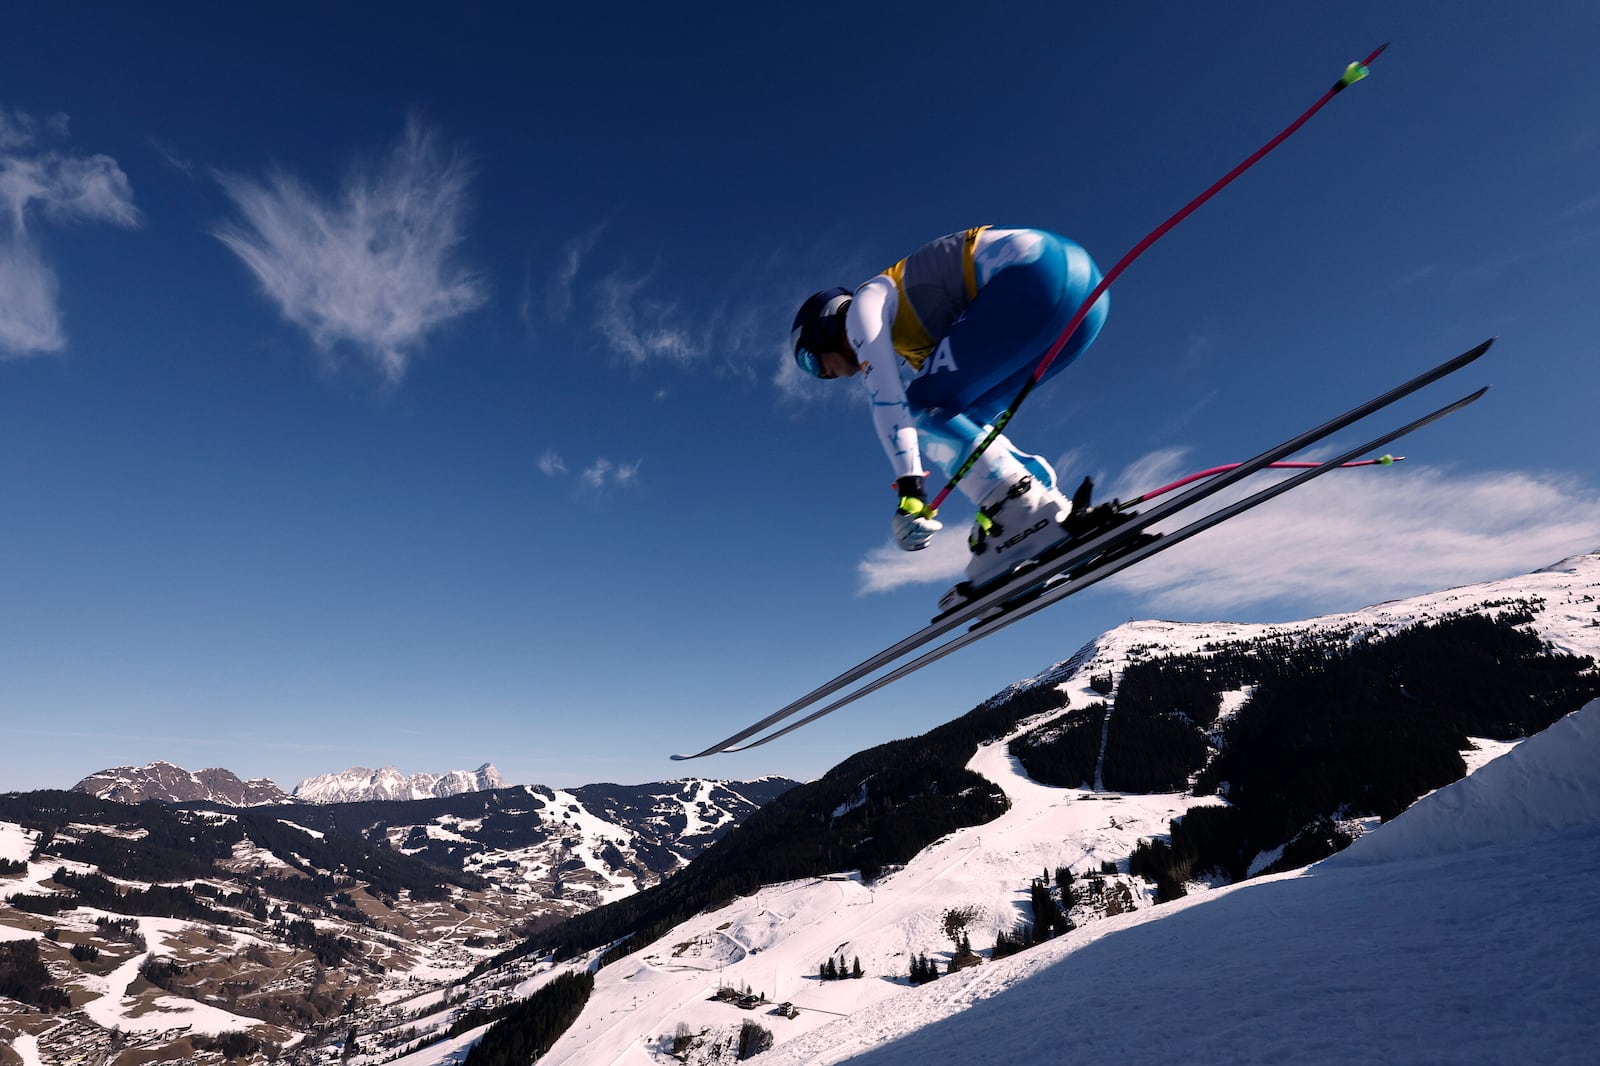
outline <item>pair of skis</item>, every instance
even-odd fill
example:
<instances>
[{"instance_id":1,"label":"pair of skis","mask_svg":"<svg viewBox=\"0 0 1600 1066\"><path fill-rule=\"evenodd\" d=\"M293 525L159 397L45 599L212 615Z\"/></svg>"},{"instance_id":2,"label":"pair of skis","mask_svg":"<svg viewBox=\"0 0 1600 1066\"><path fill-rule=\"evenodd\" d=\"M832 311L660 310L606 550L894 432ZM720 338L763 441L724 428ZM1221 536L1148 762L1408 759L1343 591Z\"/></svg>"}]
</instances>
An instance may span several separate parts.
<instances>
[{"instance_id":1,"label":"pair of skis","mask_svg":"<svg viewBox=\"0 0 1600 1066\"><path fill-rule=\"evenodd\" d=\"M1487 391L1487 386L1346 452L1150 540L1147 528L1302 450L1468 365L1489 350L1492 338L1394 388L1213 477L1041 563L1023 569L969 601L935 618L930 624L750 726L701 751L671 756L675 761L743 751L767 744L1013 623L1160 552L1473 403ZM971 629L875 678L870 677L969 622ZM780 723L814 707L806 716L775 729Z\"/></svg>"}]
</instances>

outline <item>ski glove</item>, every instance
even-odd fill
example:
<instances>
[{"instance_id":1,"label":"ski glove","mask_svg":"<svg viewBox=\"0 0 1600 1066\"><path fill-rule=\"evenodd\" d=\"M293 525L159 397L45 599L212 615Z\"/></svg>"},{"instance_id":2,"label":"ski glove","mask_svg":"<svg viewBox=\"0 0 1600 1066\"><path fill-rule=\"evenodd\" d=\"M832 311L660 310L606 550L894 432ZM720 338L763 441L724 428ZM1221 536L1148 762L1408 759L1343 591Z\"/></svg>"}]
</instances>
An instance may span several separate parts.
<instances>
[{"instance_id":1,"label":"ski glove","mask_svg":"<svg viewBox=\"0 0 1600 1066\"><path fill-rule=\"evenodd\" d=\"M896 541L901 550L913 551L924 549L934 534L943 528L927 505L921 477L913 475L899 478L895 485L900 498L893 520L893 528Z\"/></svg>"}]
</instances>

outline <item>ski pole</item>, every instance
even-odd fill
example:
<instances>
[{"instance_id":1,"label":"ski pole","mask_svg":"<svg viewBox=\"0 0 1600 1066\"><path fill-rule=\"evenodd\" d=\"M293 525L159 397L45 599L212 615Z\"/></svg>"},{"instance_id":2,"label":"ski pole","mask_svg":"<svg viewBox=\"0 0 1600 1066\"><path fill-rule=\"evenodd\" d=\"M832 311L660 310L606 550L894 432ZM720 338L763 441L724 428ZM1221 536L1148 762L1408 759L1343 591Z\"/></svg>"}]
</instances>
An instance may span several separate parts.
<instances>
[{"instance_id":1,"label":"ski pole","mask_svg":"<svg viewBox=\"0 0 1600 1066\"><path fill-rule=\"evenodd\" d=\"M1079 307L1065 328L1047 351L1008 408L998 416L985 436L930 503L929 512L935 512L953 489L969 472L978 459L1001 433L1022 403L1041 379L1095 304L1119 275L1146 250L1174 227L1295 132L1342 90L1365 77L1369 66L1389 46L1385 42L1363 60L1349 64L1344 73L1313 105L1271 139L1147 235L1121 258L1103 277Z\"/></svg>"},{"instance_id":2,"label":"ski pole","mask_svg":"<svg viewBox=\"0 0 1600 1066\"><path fill-rule=\"evenodd\" d=\"M1199 480L1235 469L1241 464L1231 463L1217 466L1190 474L1171 483L1145 493L1137 498L1117 504L1119 510L1141 505L1155 498ZM1369 466L1386 466L1405 460L1404 456L1385 455L1378 458L1341 463L1339 468L1349 468ZM1305 461L1281 461L1268 464L1267 469L1308 469L1318 467L1320 463Z\"/></svg>"}]
</instances>

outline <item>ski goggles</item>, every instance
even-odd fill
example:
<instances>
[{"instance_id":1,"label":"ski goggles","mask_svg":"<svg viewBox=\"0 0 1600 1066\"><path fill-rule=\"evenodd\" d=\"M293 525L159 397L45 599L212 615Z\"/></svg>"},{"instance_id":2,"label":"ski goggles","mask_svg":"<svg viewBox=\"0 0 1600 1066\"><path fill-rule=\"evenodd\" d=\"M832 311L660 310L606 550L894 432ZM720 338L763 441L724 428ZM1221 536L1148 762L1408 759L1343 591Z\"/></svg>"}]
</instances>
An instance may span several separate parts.
<instances>
[{"instance_id":1,"label":"ski goggles","mask_svg":"<svg viewBox=\"0 0 1600 1066\"><path fill-rule=\"evenodd\" d=\"M797 344L795 348L795 359L800 368L812 376L825 379L832 376L823 369L819 356L808 348Z\"/></svg>"}]
</instances>

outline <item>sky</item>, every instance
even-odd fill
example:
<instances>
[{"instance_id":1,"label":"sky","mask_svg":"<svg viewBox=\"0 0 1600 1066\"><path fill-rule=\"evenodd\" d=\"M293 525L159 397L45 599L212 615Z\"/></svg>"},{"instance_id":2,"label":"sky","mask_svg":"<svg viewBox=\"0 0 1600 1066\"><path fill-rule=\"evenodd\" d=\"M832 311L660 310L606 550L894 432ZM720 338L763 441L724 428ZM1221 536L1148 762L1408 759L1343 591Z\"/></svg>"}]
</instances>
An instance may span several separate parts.
<instances>
[{"instance_id":1,"label":"sky","mask_svg":"<svg viewBox=\"0 0 1600 1066\"><path fill-rule=\"evenodd\" d=\"M1600 212L1599 11L1581 2L1541 5L1537 18L1490 3L1391 5L875 5L837 15L806 5L369 6L53 5L11 15L0 54L0 789L67 787L96 769L161 760L293 783L353 765L436 772L493 762L509 781L560 786L681 777L815 776L861 747L930 729L1128 618L1286 620L1529 570L1600 545L1600 479L1595 470ZM1395 411L1395 422L1491 382L1487 399L1404 442L1405 464L1331 476L1022 623L767 749L686 766L666 758L733 732L921 625L962 566L965 512L946 504L947 535L915 556L890 546L891 477L858 383L803 380L785 353L793 309L812 290L859 283L935 236L980 223L1048 228L1078 240L1104 267L1302 111L1345 69L1387 40L1371 75L1139 259L1113 287L1109 323L1088 353L1028 401L1009 435L1109 495L1135 495L1181 472L1244 458L1492 335L1501 339L1480 364Z\"/></svg>"}]
</instances>

